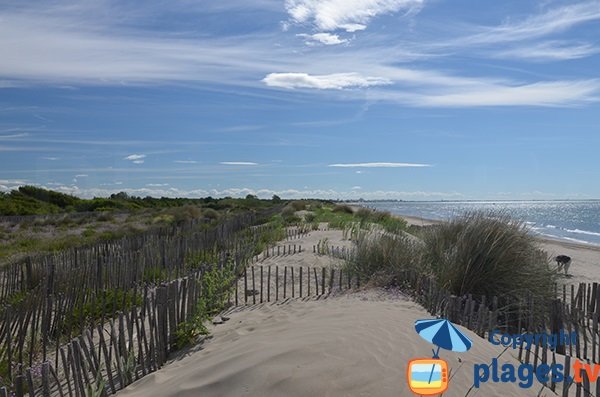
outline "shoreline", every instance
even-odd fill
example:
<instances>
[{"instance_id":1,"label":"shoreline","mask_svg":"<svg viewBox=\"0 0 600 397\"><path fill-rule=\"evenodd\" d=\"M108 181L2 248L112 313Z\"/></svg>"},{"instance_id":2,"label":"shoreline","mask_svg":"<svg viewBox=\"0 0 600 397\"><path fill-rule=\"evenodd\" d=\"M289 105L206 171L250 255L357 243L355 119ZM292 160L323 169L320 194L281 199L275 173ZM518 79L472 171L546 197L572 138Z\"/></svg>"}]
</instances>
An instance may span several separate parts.
<instances>
[{"instance_id":1,"label":"shoreline","mask_svg":"<svg viewBox=\"0 0 600 397\"><path fill-rule=\"evenodd\" d=\"M581 249L588 249L600 252L600 244L597 244L585 242L576 242L554 237L547 236L539 234L534 234L534 237L538 240L542 242L556 244L563 246L566 248ZM391 214L406 220L409 226L428 226L442 224L446 221L399 214Z\"/></svg>"},{"instance_id":2,"label":"shoreline","mask_svg":"<svg viewBox=\"0 0 600 397\"><path fill-rule=\"evenodd\" d=\"M596 282L600 280L600 245L596 245L591 243L581 243L543 236L537 235L534 236L541 248L549 254L551 258L561 255L566 255L572 258L572 263L569 269L569 275L562 279L568 284L576 284L580 282ZM442 224L444 221L430 219L420 217L392 214L406 220L409 226L428 226Z\"/></svg>"}]
</instances>

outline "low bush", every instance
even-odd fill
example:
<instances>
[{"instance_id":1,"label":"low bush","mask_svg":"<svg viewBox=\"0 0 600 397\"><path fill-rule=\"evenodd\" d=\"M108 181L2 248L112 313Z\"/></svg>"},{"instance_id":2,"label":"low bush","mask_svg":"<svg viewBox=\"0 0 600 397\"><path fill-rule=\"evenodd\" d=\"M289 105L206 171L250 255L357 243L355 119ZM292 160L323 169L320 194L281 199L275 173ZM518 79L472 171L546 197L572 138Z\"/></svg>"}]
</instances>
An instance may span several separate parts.
<instances>
[{"instance_id":1,"label":"low bush","mask_svg":"<svg viewBox=\"0 0 600 397\"><path fill-rule=\"evenodd\" d=\"M339 212L349 214L354 214L353 208L348 205L337 204L333 209L333 212Z\"/></svg>"},{"instance_id":2,"label":"low bush","mask_svg":"<svg viewBox=\"0 0 600 397\"><path fill-rule=\"evenodd\" d=\"M290 206L296 211L306 210L306 202L296 200L298 201L293 201L288 204Z\"/></svg>"}]
</instances>

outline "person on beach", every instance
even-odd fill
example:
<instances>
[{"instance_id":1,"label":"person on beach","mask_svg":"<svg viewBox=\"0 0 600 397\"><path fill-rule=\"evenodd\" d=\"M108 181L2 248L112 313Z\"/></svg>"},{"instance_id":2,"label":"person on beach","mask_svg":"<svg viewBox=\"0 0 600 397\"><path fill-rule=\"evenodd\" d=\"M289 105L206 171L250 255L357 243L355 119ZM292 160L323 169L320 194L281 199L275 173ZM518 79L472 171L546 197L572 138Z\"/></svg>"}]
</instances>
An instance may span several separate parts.
<instances>
[{"instance_id":1,"label":"person on beach","mask_svg":"<svg viewBox=\"0 0 600 397\"><path fill-rule=\"evenodd\" d=\"M565 276L568 275L568 271L571 263L571 257L564 255L560 255L555 258L558 266L558 272L560 272L563 268L564 270Z\"/></svg>"}]
</instances>

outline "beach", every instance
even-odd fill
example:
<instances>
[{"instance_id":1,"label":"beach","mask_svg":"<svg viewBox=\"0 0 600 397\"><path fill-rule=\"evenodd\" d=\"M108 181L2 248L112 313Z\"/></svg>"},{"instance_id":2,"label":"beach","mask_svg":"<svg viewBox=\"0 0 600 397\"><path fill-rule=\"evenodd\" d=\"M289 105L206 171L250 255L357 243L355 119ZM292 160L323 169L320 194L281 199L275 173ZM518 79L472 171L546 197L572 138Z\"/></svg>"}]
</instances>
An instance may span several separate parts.
<instances>
[{"instance_id":1,"label":"beach","mask_svg":"<svg viewBox=\"0 0 600 397\"><path fill-rule=\"evenodd\" d=\"M559 255L566 255L572 258L572 262L569 268L569 273L572 277L564 279L566 283L575 284L582 282L600 282L600 246L576 243L545 238L538 238L541 247L553 258Z\"/></svg>"},{"instance_id":2,"label":"beach","mask_svg":"<svg viewBox=\"0 0 600 397\"><path fill-rule=\"evenodd\" d=\"M225 323L210 326L211 335L197 346L173 356L169 364L117 393L122 397L163 396L254 396L259 397L300 396L413 396L407 384L407 363L414 358L431 358L432 346L415 332L415 321L432 317L425 309L397 290L370 288L348 293L335 293L329 296L288 299L276 303L250 304L232 308L223 313ZM518 366L518 351L493 345L463 327L458 328L473 341L473 346L466 354L443 351L439 354L449 365L451 381L445 396L525 396L552 395L535 381L531 388L523 389L515 383L482 383L479 389L474 387L474 365L488 364L496 357L500 365L508 363ZM592 265L599 252L581 247L566 247L557 242L544 242L546 249L573 255L574 280L593 276ZM340 267L341 261L305 249L301 254L263 258L263 264L295 267L310 265ZM325 239L333 246L348 245L340 230L319 230L294 241L306 248ZM434 222L416 218L407 220L412 224L422 225Z\"/></svg>"},{"instance_id":3,"label":"beach","mask_svg":"<svg viewBox=\"0 0 600 397\"><path fill-rule=\"evenodd\" d=\"M424 340L414 331L415 320L431 318L425 310L405 297L380 290L371 290L322 300L302 301L294 300L279 304L265 304L239 308L227 314L230 319L224 324L213 327L211 338L198 348L175 358L171 364L131 385L118 394L123 397L170 396L188 397L199 396L253 396L257 397L352 396L414 396L407 386L406 375L408 361L417 358L430 358L432 345ZM451 375L450 386L445 396L463 396L472 388L474 364L487 363L497 356L499 364L510 363L517 366L516 351L493 345L464 328L459 327L475 343L467 353L440 352L440 357L447 361ZM542 385L535 384L529 389L522 389L515 383L490 383L483 383L479 389L474 388L468 396L537 396Z\"/></svg>"}]
</instances>

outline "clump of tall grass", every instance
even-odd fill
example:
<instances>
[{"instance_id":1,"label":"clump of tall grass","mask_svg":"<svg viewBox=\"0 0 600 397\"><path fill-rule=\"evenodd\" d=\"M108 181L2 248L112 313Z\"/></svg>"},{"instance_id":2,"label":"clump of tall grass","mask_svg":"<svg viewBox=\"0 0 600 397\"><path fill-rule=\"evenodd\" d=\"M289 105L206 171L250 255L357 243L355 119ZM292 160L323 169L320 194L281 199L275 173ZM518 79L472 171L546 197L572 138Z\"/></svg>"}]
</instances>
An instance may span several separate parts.
<instances>
[{"instance_id":1,"label":"clump of tall grass","mask_svg":"<svg viewBox=\"0 0 600 397\"><path fill-rule=\"evenodd\" d=\"M389 211L377 211L362 207L355 212L354 216L359 219L361 226L368 223L373 223L378 224L383 227L383 229L390 233L399 233L407 229L407 221L401 218L394 216Z\"/></svg>"},{"instance_id":2,"label":"clump of tall grass","mask_svg":"<svg viewBox=\"0 0 600 397\"><path fill-rule=\"evenodd\" d=\"M300 222L301 221L300 217L296 215L296 210L293 206L289 205L288 205L282 210L281 215L285 224L288 225L296 224Z\"/></svg>"},{"instance_id":3,"label":"clump of tall grass","mask_svg":"<svg viewBox=\"0 0 600 397\"><path fill-rule=\"evenodd\" d=\"M518 297L529 293L536 298L548 298L552 295L555 275L550 266L547 254L538 247L534 238L523 223L516 221L506 214L497 214L474 212L423 231L422 265L435 276L439 286L458 296L469 294L476 296L497 297Z\"/></svg>"},{"instance_id":4,"label":"clump of tall grass","mask_svg":"<svg viewBox=\"0 0 600 397\"><path fill-rule=\"evenodd\" d=\"M402 272L420 268L421 248L418 241L405 235L400 235L373 233L361 232L358 236L354 253L350 260L346 264L346 270L364 280L370 280L371 284L378 286L394 286L402 284Z\"/></svg>"}]
</instances>

